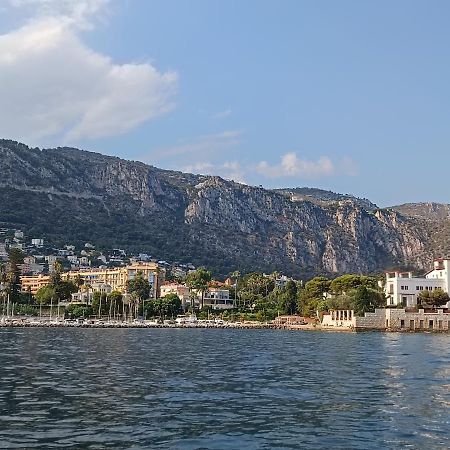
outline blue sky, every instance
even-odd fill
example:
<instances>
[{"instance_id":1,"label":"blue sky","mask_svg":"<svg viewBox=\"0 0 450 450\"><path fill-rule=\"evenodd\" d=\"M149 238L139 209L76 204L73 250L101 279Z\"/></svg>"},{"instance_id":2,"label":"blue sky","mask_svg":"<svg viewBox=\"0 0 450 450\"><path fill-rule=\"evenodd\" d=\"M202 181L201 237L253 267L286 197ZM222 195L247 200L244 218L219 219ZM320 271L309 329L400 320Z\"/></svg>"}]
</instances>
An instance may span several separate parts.
<instances>
[{"instance_id":1,"label":"blue sky","mask_svg":"<svg viewBox=\"0 0 450 450\"><path fill-rule=\"evenodd\" d=\"M444 185L450 163L449 147L450 3L446 1L322 1L148 0L0 0L0 91L5 100L0 108L0 134L38 146L70 145L152 164L158 167L215 174L246 183L268 187L313 186L366 197L382 206L414 201L450 202L450 196Z\"/></svg>"}]
</instances>

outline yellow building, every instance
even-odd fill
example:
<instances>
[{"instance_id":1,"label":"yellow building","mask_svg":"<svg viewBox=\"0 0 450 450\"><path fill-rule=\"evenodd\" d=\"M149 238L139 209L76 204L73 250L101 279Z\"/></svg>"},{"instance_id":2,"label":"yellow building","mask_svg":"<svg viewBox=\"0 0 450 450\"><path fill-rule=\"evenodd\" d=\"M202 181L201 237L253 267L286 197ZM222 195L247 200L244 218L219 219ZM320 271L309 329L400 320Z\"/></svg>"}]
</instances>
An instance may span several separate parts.
<instances>
[{"instance_id":1,"label":"yellow building","mask_svg":"<svg viewBox=\"0 0 450 450\"><path fill-rule=\"evenodd\" d=\"M40 275L25 276L21 276L21 288L22 292L30 292L34 295L38 290L40 288L49 284L50 277L47 275L38 274Z\"/></svg>"},{"instance_id":2,"label":"yellow building","mask_svg":"<svg viewBox=\"0 0 450 450\"><path fill-rule=\"evenodd\" d=\"M93 284L107 284L111 286L112 290L116 290L124 293L126 290L127 281L133 279L137 273L141 273L144 279L148 280L152 289L150 295L152 297L159 297L159 291L161 284L165 278L165 270L160 268L157 263L149 262L138 262L124 267L106 269L86 269L66 272L61 275L62 279L74 281L78 276L82 279L86 285ZM39 288L48 284L50 279L50 276L37 275L39 276L21 276L22 291L35 294Z\"/></svg>"}]
</instances>

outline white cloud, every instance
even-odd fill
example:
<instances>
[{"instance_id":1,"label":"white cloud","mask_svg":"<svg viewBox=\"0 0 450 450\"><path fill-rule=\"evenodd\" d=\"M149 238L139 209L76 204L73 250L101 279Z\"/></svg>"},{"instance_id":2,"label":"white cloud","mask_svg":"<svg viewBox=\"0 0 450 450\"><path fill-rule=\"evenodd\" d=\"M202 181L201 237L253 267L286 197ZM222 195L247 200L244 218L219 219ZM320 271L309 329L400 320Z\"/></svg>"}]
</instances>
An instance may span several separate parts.
<instances>
[{"instance_id":1,"label":"white cloud","mask_svg":"<svg viewBox=\"0 0 450 450\"><path fill-rule=\"evenodd\" d=\"M33 17L53 17L57 16L81 27L89 27L91 19L100 12L104 12L106 5L110 3L110 0L9 0L10 6L22 9L33 14Z\"/></svg>"},{"instance_id":2,"label":"white cloud","mask_svg":"<svg viewBox=\"0 0 450 450\"><path fill-rule=\"evenodd\" d=\"M213 115L213 119L223 119L227 117L231 116L232 112L232 110L231 109L228 109L221 111Z\"/></svg>"},{"instance_id":3,"label":"white cloud","mask_svg":"<svg viewBox=\"0 0 450 450\"><path fill-rule=\"evenodd\" d=\"M180 157L184 155L189 156L194 156L197 158L200 156L223 152L239 144L241 141L242 132L237 130L229 130L218 133L203 135L193 139L181 141L180 143L174 146L154 151L151 155L152 158L162 158L175 156Z\"/></svg>"},{"instance_id":4,"label":"white cloud","mask_svg":"<svg viewBox=\"0 0 450 450\"><path fill-rule=\"evenodd\" d=\"M173 72L160 73L149 63L115 64L110 57L93 51L80 40L80 30L89 24L93 16L101 13L108 0L10 0L11 5L31 9L35 15L22 27L0 36L0 135L24 141L34 145L46 139L56 138L69 143L84 138L96 138L126 133L141 123L170 111L174 106L173 98L177 85L177 74Z\"/></svg>"},{"instance_id":5,"label":"white cloud","mask_svg":"<svg viewBox=\"0 0 450 450\"><path fill-rule=\"evenodd\" d=\"M209 162L202 162L196 163L182 167L182 171L190 173L193 173L205 175L212 175L221 176L222 178L245 184L244 170L238 162L234 161L229 161L222 163L218 164L214 164Z\"/></svg>"},{"instance_id":6,"label":"white cloud","mask_svg":"<svg viewBox=\"0 0 450 450\"><path fill-rule=\"evenodd\" d=\"M318 160L314 161L300 158L294 152L290 152L283 155L279 164L271 165L265 161L258 163L255 168L258 173L269 178L292 177L297 177L314 178L330 176L342 174L351 175L356 173L356 166L350 158L346 158L338 164L334 163L328 156L321 156Z\"/></svg>"}]
</instances>

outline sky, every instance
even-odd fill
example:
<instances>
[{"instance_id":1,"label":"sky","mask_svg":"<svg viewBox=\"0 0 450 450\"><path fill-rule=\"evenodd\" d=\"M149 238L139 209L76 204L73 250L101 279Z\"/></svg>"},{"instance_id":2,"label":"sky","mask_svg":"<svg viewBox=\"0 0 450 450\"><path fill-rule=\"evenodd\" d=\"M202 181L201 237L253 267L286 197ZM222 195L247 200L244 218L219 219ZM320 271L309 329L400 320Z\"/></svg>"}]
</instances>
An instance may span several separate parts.
<instances>
[{"instance_id":1,"label":"sky","mask_svg":"<svg viewBox=\"0 0 450 450\"><path fill-rule=\"evenodd\" d=\"M311 186L368 198L382 207L408 202L433 201L450 203L450 191L444 187L450 165L450 3L446 0L352 0L188 0L0 0L0 136L40 147L71 146L148 163L162 168L217 175L240 182L269 188Z\"/></svg>"}]
</instances>

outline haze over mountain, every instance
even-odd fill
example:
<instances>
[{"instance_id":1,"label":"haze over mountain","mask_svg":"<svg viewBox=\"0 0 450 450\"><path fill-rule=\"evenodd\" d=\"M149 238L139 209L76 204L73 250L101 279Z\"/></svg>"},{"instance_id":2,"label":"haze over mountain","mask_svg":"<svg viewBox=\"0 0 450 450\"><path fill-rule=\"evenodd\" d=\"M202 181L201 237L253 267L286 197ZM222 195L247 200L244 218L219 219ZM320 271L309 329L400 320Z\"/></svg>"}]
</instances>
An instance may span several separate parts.
<instances>
[{"instance_id":1,"label":"haze over mountain","mask_svg":"<svg viewBox=\"0 0 450 450\"><path fill-rule=\"evenodd\" d=\"M300 277L321 273L376 272L395 266L411 266L421 270L426 268L437 251L447 252L446 243L436 247L435 221L427 218L428 212L406 216L407 207L379 209L369 200L308 188L269 190L228 181L218 177L197 175L159 169L142 163L71 148L37 149L9 140L0 140L0 225L24 229L34 237L44 237L58 244L82 244L89 241L100 247L122 247L134 251L145 251L161 259L206 265L222 276L235 269L269 271L276 270Z\"/></svg>"}]
</instances>

